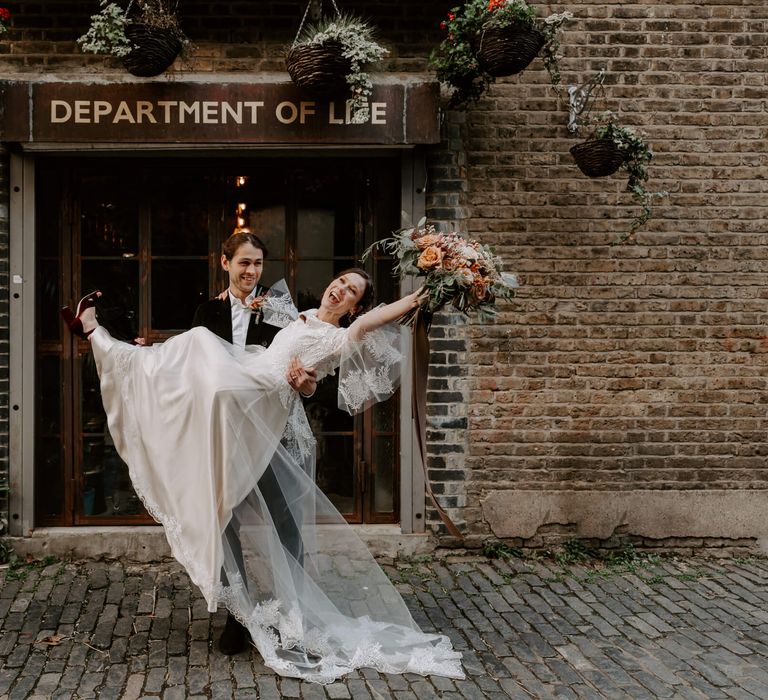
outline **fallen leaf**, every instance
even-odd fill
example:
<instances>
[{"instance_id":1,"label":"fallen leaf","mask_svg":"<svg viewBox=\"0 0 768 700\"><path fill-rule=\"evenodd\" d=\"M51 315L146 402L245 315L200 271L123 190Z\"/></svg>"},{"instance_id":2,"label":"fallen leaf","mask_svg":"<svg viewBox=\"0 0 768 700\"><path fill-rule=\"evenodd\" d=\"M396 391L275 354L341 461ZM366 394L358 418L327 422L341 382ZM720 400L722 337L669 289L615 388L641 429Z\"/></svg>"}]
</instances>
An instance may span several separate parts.
<instances>
[{"instance_id":1,"label":"fallen leaf","mask_svg":"<svg viewBox=\"0 0 768 700\"><path fill-rule=\"evenodd\" d=\"M56 635L51 635L35 642L35 644L43 644L51 646L55 646L61 644L61 642L70 638L66 636L61 634L54 634Z\"/></svg>"}]
</instances>

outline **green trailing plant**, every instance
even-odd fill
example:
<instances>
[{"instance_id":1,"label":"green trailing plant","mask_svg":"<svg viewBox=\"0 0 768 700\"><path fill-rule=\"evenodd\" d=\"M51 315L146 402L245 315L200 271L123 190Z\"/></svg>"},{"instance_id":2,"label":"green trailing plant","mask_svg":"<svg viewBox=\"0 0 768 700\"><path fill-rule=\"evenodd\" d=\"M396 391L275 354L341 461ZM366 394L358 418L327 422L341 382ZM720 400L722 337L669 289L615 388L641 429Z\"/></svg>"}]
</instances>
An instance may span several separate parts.
<instances>
[{"instance_id":1,"label":"green trailing plant","mask_svg":"<svg viewBox=\"0 0 768 700\"><path fill-rule=\"evenodd\" d=\"M346 81L352 93L352 123L365 123L369 117L368 101L373 87L370 75L362 68L367 64L377 61L384 57L389 51L375 41L373 28L364 20L349 14L340 13L332 18L324 18L316 23L308 25L301 31L292 47L311 46L322 46L329 43L339 44L342 48L342 55L350 61L350 69L346 76Z\"/></svg>"},{"instance_id":2,"label":"green trailing plant","mask_svg":"<svg viewBox=\"0 0 768 700\"><path fill-rule=\"evenodd\" d=\"M498 559L523 558L524 554L522 550L516 547L512 547L499 540L489 539L483 542L482 551L484 555L490 559Z\"/></svg>"},{"instance_id":3,"label":"green trailing plant","mask_svg":"<svg viewBox=\"0 0 768 700\"><path fill-rule=\"evenodd\" d=\"M189 41L180 28L177 14L178 0L129 0L124 10L120 4L107 0L100 0L101 10L92 16L89 30L76 41L84 52L112 55L121 58L128 55L135 47L126 35L126 27L132 23L145 25L151 28L169 30L182 45L183 50L189 47Z\"/></svg>"},{"instance_id":4,"label":"green trailing plant","mask_svg":"<svg viewBox=\"0 0 768 700\"><path fill-rule=\"evenodd\" d=\"M529 6L525 0L469 0L462 5L454 8L448 12L447 19L441 22L441 28L447 32L446 37L430 56L430 64L436 71L438 79L453 88L450 106L460 108L465 107L478 100L495 78L484 69L478 57L478 49L483 31L490 29L502 29L515 25L537 31L543 35L544 43L540 53L554 89L558 92L561 77L559 68L560 50L560 34L563 23L573 18L570 12L554 14L542 19L538 17L535 7Z\"/></svg>"},{"instance_id":5,"label":"green trailing plant","mask_svg":"<svg viewBox=\"0 0 768 700\"><path fill-rule=\"evenodd\" d=\"M633 219L629 231L621 236L621 242L632 239L636 231L649 220L652 214L652 203L654 199L667 196L667 191L649 191L646 185L649 179L647 167L653 158L653 153L644 135L631 128L622 126L613 112L605 112L590 120L593 130L588 139L610 139L625 156L621 167L628 175L626 190L641 207L641 213Z\"/></svg>"}]
</instances>

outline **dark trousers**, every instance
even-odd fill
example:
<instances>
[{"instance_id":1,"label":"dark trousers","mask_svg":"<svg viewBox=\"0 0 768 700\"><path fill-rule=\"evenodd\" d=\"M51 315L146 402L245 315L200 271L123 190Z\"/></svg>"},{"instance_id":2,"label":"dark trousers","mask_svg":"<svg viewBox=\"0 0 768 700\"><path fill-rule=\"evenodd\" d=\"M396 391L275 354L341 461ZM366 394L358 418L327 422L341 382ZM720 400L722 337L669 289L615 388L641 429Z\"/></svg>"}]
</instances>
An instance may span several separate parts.
<instances>
[{"instance_id":1,"label":"dark trousers","mask_svg":"<svg viewBox=\"0 0 768 700\"><path fill-rule=\"evenodd\" d=\"M272 466L269 465L257 483L278 534L281 543L289 555L296 559L299 565L303 565L303 543L301 537L300 526L292 516L279 485ZM224 532L224 536L232 551L239 571L247 586L247 581L240 537L240 524L234 514ZM224 585L229 585L225 572L222 569L221 580Z\"/></svg>"}]
</instances>

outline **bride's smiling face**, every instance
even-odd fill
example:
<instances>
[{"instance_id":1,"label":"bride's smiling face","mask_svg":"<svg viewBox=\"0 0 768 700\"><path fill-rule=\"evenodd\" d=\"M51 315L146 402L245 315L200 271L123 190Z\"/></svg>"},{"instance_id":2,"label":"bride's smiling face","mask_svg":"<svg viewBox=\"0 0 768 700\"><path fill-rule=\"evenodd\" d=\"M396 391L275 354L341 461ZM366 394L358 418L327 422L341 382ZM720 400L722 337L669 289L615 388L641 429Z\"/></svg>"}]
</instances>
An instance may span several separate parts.
<instances>
[{"instance_id":1,"label":"bride's smiling face","mask_svg":"<svg viewBox=\"0 0 768 700\"><path fill-rule=\"evenodd\" d=\"M332 281L325 291L320 304L321 308L337 318L341 318L350 312L354 312L366 289L367 283L363 277L356 273L348 273Z\"/></svg>"}]
</instances>

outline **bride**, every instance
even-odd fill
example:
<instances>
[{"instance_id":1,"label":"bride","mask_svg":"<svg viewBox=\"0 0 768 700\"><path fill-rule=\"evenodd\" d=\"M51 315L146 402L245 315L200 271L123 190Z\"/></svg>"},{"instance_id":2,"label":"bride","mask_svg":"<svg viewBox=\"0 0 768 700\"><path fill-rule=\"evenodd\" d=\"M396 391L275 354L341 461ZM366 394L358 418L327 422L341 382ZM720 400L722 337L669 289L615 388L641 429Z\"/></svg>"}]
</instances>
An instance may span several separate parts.
<instances>
[{"instance_id":1,"label":"bride","mask_svg":"<svg viewBox=\"0 0 768 700\"><path fill-rule=\"evenodd\" d=\"M100 378L102 397L115 447L127 465L136 491L153 517L163 525L172 552L201 591L212 613L222 603L246 627L266 664L279 674L326 684L355 669L369 666L385 673L437 674L463 679L460 657L444 635L422 633L401 597L361 541L314 482L314 439L298 396L288 382L297 364L316 369L318 380L339 368L339 406L353 413L393 394L399 371L397 319L421 303L419 291L361 314L373 295L371 279L362 269L351 269L333 279L323 294L319 309L297 314L287 293L270 293L263 304L264 321L283 326L268 349L257 346L235 347L202 327L195 328L147 349L115 340L97 321L94 305L100 291L84 297L73 314L67 307L61 312L72 331L90 340ZM257 484L270 463L288 511L274 521ZM286 527L301 537L300 547L285 548L279 530ZM243 553L224 533L238 531Z\"/></svg>"}]
</instances>

